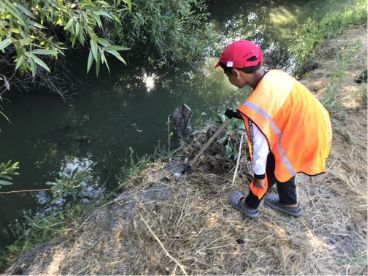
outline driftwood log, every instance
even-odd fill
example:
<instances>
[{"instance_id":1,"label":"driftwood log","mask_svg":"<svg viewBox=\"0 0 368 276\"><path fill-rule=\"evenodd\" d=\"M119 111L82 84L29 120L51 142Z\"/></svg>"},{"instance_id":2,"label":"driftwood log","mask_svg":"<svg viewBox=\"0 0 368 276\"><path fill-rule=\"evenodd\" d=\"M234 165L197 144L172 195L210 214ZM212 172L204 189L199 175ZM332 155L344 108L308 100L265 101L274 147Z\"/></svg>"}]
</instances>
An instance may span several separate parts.
<instances>
[{"instance_id":1,"label":"driftwood log","mask_svg":"<svg viewBox=\"0 0 368 276\"><path fill-rule=\"evenodd\" d=\"M188 105L184 104L176 109L169 117L169 131L170 133L166 149L171 151L181 146L184 142L184 138L188 136L192 131L191 122L192 114L192 110Z\"/></svg>"}]
</instances>

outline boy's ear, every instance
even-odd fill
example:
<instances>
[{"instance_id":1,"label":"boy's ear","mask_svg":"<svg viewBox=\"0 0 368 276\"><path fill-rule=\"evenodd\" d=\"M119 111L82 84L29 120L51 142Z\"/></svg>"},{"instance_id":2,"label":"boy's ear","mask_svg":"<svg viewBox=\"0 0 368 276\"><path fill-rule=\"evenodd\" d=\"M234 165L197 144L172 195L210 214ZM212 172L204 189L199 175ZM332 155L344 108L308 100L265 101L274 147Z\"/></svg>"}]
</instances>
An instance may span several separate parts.
<instances>
[{"instance_id":1,"label":"boy's ear","mask_svg":"<svg viewBox=\"0 0 368 276\"><path fill-rule=\"evenodd\" d=\"M240 76L240 71L235 68L232 69L233 76L234 74L236 78L239 78Z\"/></svg>"}]
</instances>

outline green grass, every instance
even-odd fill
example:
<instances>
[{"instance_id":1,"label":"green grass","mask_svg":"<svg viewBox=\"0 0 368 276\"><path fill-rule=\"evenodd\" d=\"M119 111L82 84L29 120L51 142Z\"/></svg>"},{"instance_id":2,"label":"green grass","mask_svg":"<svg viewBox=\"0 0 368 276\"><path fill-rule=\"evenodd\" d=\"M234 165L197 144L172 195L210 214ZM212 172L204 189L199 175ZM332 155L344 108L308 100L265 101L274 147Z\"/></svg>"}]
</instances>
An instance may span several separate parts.
<instances>
[{"instance_id":1,"label":"green grass","mask_svg":"<svg viewBox=\"0 0 368 276\"><path fill-rule=\"evenodd\" d=\"M335 65L330 78L330 83L326 89L325 93L323 95L320 100L323 105L330 110L342 107L341 106L341 98L339 94L342 86L342 83L348 69L350 68L354 61L353 60L357 52L361 47L361 43L356 43L350 47L346 48L342 48L339 52L335 61Z\"/></svg>"},{"instance_id":2,"label":"green grass","mask_svg":"<svg viewBox=\"0 0 368 276\"><path fill-rule=\"evenodd\" d=\"M126 181L129 177L138 173L139 172L149 164L155 161L164 157L162 152L161 150L161 146L158 144L155 148L153 154L146 154L141 157L138 157L138 156L134 154L134 150L133 149L129 147L130 152L129 157L129 158L124 160L124 162L123 166L121 166L120 170L116 175L116 177L118 181L118 188L116 189L120 190L124 185Z\"/></svg>"},{"instance_id":3,"label":"green grass","mask_svg":"<svg viewBox=\"0 0 368 276\"><path fill-rule=\"evenodd\" d=\"M329 13L320 20L317 21L309 17L306 23L296 30L292 36L296 38L290 49L290 54L295 60L295 75L300 78L303 74L302 68L304 64L313 59L315 52L317 46L323 41L330 38L335 37L348 27L352 25L363 24L367 21L367 5L366 0L357 0L355 1L351 1L344 7L339 10Z\"/></svg>"}]
</instances>

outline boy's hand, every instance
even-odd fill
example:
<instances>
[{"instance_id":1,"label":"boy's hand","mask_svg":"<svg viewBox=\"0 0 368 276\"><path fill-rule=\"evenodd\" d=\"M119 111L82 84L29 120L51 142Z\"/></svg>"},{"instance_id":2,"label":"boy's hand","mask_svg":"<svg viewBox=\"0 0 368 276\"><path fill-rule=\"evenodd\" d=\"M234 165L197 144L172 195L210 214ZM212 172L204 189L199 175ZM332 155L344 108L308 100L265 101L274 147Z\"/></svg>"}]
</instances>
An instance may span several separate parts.
<instances>
[{"instance_id":1,"label":"boy's hand","mask_svg":"<svg viewBox=\"0 0 368 276\"><path fill-rule=\"evenodd\" d=\"M264 179L253 178L253 183L256 188L264 190L262 189L266 188L264 186Z\"/></svg>"},{"instance_id":2,"label":"boy's hand","mask_svg":"<svg viewBox=\"0 0 368 276\"><path fill-rule=\"evenodd\" d=\"M230 119L235 118L241 118L237 111L232 110L234 109L229 108L225 111L224 115Z\"/></svg>"}]
</instances>

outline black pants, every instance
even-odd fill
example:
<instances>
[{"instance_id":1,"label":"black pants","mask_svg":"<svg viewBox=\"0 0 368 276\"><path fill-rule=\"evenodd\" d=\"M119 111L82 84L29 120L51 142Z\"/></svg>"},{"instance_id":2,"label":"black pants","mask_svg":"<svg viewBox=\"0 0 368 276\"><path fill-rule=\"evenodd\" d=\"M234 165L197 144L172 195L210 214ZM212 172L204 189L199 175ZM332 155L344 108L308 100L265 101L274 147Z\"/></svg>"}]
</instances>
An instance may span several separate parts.
<instances>
[{"instance_id":1,"label":"black pants","mask_svg":"<svg viewBox=\"0 0 368 276\"><path fill-rule=\"evenodd\" d=\"M268 180L268 188L267 193L272 187L276 183L279 196L280 200L280 203L287 205L297 204L297 197L295 181L295 176L285 182L279 182L275 177L274 171L275 167L275 162L274 155L270 152L267 158L266 169L266 173ZM250 190L246 199L246 203L248 207L253 208L258 208L259 205L263 198L258 200L258 197L253 194Z\"/></svg>"}]
</instances>

